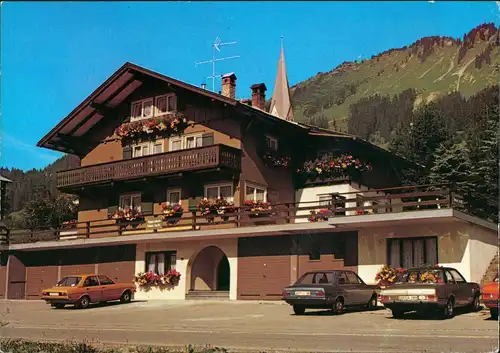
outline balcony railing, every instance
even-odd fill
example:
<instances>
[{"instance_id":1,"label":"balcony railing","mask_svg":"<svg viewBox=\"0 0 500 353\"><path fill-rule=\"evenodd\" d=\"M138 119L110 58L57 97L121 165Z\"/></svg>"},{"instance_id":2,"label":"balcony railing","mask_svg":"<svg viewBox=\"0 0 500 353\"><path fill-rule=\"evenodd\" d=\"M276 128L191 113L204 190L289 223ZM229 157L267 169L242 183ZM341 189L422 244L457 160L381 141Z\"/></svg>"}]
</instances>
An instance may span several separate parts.
<instances>
[{"instance_id":1,"label":"balcony railing","mask_svg":"<svg viewBox=\"0 0 500 353\"><path fill-rule=\"evenodd\" d=\"M141 177L167 174L187 171L200 170L210 168L225 167L240 171L241 167L241 151L232 147L221 144L158 154L142 157L89 166L63 171L57 173L57 187L59 188L118 180L132 179Z\"/></svg>"},{"instance_id":2,"label":"balcony railing","mask_svg":"<svg viewBox=\"0 0 500 353\"><path fill-rule=\"evenodd\" d=\"M320 205L318 201L272 205L269 210L261 211L252 211L245 207L235 207L222 213L215 212L210 215L204 215L198 210L187 211L176 217L167 218L162 214L154 214L132 221L105 219L77 223L72 226L60 226L47 229L27 230L12 230L9 236L3 240L12 243L22 243L39 241L118 236L151 233L160 233L172 231L194 231L221 228L228 228L297 223L320 222L335 218L357 217L362 215L388 213L415 212L426 209L437 209L454 207L458 198L446 188L429 191L429 186L414 186L411 187L384 189L338 194L332 194L332 200L327 204Z\"/></svg>"}]
</instances>

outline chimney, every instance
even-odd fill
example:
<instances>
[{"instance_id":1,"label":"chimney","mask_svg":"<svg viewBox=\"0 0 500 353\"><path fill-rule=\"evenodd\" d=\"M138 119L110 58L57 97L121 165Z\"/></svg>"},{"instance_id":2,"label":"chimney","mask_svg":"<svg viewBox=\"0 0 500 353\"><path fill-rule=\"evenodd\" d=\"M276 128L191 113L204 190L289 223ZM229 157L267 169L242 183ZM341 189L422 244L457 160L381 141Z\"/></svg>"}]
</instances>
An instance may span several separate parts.
<instances>
[{"instance_id":1,"label":"chimney","mask_svg":"<svg viewBox=\"0 0 500 353\"><path fill-rule=\"evenodd\" d=\"M264 111L265 109L265 92L267 89L264 83L259 83L261 84L255 84L250 87L252 91L252 106L262 110Z\"/></svg>"},{"instance_id":2,"label":"chimney","mask_svg":"<svg viewBox=\"0 0 500 353\"><path fill-rule=\"evenodd\" d=\"M235 99L236 95L236 79L237 79L236 75L232 72L226 74L222 76L222 95L227 97L230 98Z\"/></svg>"},{"instance_id":3,"label":"chimney","mask_svg":"<svg viewBox=\"0 0 500 353\"><path fill-rule=\"evenodd\" d=\"M201 86L201 88L205 90L206 88L206 83L202 83Z\"/></svg>"}]
</instances>

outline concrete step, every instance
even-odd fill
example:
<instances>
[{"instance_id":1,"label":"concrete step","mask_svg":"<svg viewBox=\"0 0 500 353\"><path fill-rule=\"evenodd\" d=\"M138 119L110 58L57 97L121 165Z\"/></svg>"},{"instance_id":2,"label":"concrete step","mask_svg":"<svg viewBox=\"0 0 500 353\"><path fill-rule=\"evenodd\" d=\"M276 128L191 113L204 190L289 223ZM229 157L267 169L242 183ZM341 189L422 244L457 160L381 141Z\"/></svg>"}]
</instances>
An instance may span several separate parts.
<instances>
[{"instance_id":1,"label":"concrete step","mask_svg":"<svg viewBox=\"0 0 500 353\"><path fill-rule=\"evenodd\" d=\"M481 284L484 284L493 281L499 270L499 257L498 252L492 260L481 281Z\"/></svg>"},{"instance_id":2,"label":"concrete step","mask_svg":"<svg viewBox=\"0 0 500 353\"><path fill-rule=\"evenodd\" d=\"M212 291L190 290L186 296L186 299L197 300L229 300L229 291Z\"/></svg>"}]
</instances>

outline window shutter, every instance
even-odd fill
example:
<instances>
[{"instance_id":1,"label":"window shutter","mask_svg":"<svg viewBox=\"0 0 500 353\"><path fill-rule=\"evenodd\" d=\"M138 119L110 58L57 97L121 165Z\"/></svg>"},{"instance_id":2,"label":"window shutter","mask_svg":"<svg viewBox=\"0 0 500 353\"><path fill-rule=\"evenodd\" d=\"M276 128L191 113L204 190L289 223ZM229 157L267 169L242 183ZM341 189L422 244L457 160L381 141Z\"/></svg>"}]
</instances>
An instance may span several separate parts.
<instances>
[{"instance_id":1,"label":"window shutter","mask_svg":"<svg viewBox=\"0 0 500 353\"><path fill-rule=\"evenodd\" d=\"M198 210L198 205L200 202L202 198L203 197L196 197L194 198L189 198L189 202L188 207L189 211L193 212Z\"/></svg>"},{"instance_id":2,"label":"window shutter","mask_svg":"<svg viewBox=\"0 0 500 353\"><path fill-rule=\"evenodd\" d=\"M148 191L142 194L141 199L141 210L144 216L145 215L152 215L153 213L153 208L154 194Z\"/></svg>"},{"instance_id":3,"label":"window shutter","mask_svg":"<svg viewBox=\"0 0 500 353\"><path fill-rule=\"evenodd\" d=\"M122 151L123 153L123 159L131 159L132 157L132 148L129 146L125 146L127 147L124 147Z\"/></svg>"},{"instance_id":4,"label":"window shutter","mask_svg":"<svg viewBox=\"0 0 500 353\"><path fill-rule=\"evenodd\" d=\"M206 133L202 135L202 146L209 146L214 144L214 134L212 133Z\"/></svg>"}]
</instances>

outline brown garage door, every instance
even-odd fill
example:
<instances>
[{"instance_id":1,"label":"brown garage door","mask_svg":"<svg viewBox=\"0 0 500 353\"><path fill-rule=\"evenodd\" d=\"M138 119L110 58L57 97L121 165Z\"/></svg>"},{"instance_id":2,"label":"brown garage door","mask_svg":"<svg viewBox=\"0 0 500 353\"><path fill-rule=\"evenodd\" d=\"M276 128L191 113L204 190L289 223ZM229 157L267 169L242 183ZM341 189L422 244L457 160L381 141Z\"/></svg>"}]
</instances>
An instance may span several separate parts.
<instances>
[{"instance_id":1,"label":"brown garage door","mask_svg":"<svg viewBox=\"0 0 500 353\"><path fill-rule=\"evenodd\" d=\"M95 264L78 264L76 265L62 265L61 268L61 278L68 276L76 275L93 274L95 273Z\"/></svg>"},{"instance_id":2,"label":"brown garage door","mask_svg":"<svg viewBox=\"0 0 500 353\"><path fill-rule=\"evenodd\" d=\"M58 266L31 266L26 268L26 299L39 299L42 290L53 286L57 283L58 279Z\"/></svg>"},{"instance_id":3,"label":"brown garage door","mask_svg":"<svg viewBox=\"0 0 500 353\"><path fill-rule=\"evenodd\" d=\"M238 258L238 299L280 300L283 288L290 285L290 256L270 256L242 257Z\"/></svg>"},{"instance_id":4,"label":"brown garage door","mask_svg":"<svg viewBox=\"0 0 500 353\"><path fill-rule=\"evenodd\" d=\"M135 272L135 264L136 248L134 244L128 245L101 247L99 248L98 261L98 273L106 276L118 283L132 283Z\"/></svg>"}]
</instances>

